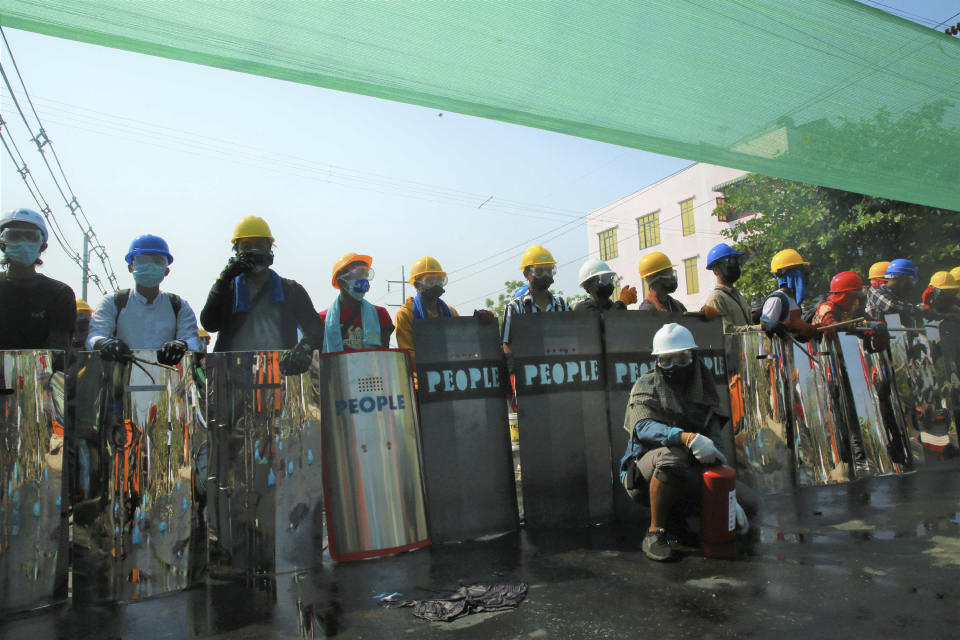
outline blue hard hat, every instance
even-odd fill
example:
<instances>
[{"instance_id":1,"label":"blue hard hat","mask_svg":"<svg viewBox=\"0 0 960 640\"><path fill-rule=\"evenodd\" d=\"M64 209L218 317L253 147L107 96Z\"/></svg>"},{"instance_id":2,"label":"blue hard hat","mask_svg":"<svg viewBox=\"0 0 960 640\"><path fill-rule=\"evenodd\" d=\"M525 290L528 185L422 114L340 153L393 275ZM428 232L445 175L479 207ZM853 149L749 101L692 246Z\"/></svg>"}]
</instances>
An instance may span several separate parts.
<instances>
[{"instance_id":1,"label":"blue hard hat","mask_svg":"<svg viewBox=\"0 0 960 640\"><path fill-rule=\"evenodd\" d=\"M895 259L890 262L885 273L885 277L891 277L908 276L918 281L920 279L918 271L915 265L911 260L905 259Z\"/></svg>"},{"instance_id":2,"label":"blue hard hat","mask_svg":"<svg viewBox=\"0 0 960 640\"><path fill-rule=\"evenodd\" d=\"M147 254L164 255L167 259L169 265L173 262L173 257L169 250L167 242L161 237L149 234L138 236L132 241L128 252L125 257L127 263L131 264L135 256L141 254Z\"/></svg>"},{"instance_id":3,"label":"blue hard hat","mask_svg":"<svg viewBox=\"0 0 960 640\"><path fill-rule=\"evenodd\" d=\"M715 262L724 258L735 256L741 256L745 255L744 253L737 251L727 244L723 243L720 243L711 248L707 257L706 269L710 270Z\"/></svg>"}]
</instances>

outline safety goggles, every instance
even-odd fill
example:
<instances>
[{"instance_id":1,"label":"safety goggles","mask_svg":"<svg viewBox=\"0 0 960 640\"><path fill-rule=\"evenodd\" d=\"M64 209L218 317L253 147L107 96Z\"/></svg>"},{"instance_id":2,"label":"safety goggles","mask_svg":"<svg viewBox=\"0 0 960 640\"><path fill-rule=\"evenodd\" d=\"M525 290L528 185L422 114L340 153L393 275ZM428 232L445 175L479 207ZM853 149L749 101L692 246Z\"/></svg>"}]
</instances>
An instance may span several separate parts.
<instances>
[{"instance_id":1,"label":"safety goggles","mask_svg":"<svg viewBox=\"0 0 960 640\"><path fill-rule=\"evenodd\" d=\"M237 241L237 252L248 252L261 251L265 253L270 251L272 246L268 238L244 238Z\"/></svg>"},{"instance_id":2,"label":"safety goggles","mask_svg":"<svg viewBox=\"0 0 960 640\"><path fill-rule=\"evenodd\" d=\"M685 350L674 353L661 355L657 356L657 365L662 369L671 369L678 366L686 366L692 363L693 359L693 353L689 350Z\"/></svg>"},{"instance_id":3,"label":"safety goggles","mask_svg":"<svg viewBox=\"0 0 960 640\"><path fill-rule=\"evenodd\" d=\"M613 273L600 274L602 275L595 276L597 285L599 286L612 285L616 286L620 282L620 278L617 274Z\"/></svg>"},{"instance_id":4,"label":"safety goggles","mask_svg":"<svg viewBox=\"0 0 960 640\"><path fill-rule=\"evenodd\" d=\"M338 278L353 281L363 279L370 281L374 280L374 271L372 268L365 266L357 266L341 274Z\"/></svg>"},{"instance_id":5,"label":"safety goggles","mask_svg":"<svg viewBox=\"0 0 960 640\"><path fill-rule=\"evenodd\" d=\"M556 275L557 269L555 265L544 265L542 266L533 266L528 268L530 274L534 277L543 277L548 276L552 277Z\"/></svg>"},{"instance_id":6,"label":"safety goggles","mask_svg":"<svg viewBox=\"0 0 960 640\"><path fill-rule=\"evenodd\" d=\"M25 242L42 242L43 237L40 231L36 229L18 228L9 228L9 227L0 232L0 240L6 243Z\"/></svg>"},{"instance_id":7,"label":"safety goggles","mask_svg":"<svg viewBox=\"0 0 960 640\"><path fill-rule=\"evenodd\" d=\"M735 266L739 265L742 266L745 261L746 256L738 256L732 255L716 260L713 264L714 267L719 266Z\"/></svg>"},{"instance_id":8,"label":"safety goggles","mask_svg":"<svg viewBox=\"0 0 960 640\"><path fill-rule=\"evenodd\" d=\"M133 259L133 264L137 265L156 264L164 267L168 265L168 261L166 256L158 254L148 254L142 253L134 256Z\"/></svg>"},{"instance_id":9,"label":"safety goggles","mask_svg":"<svg viewBox=\"0 0 960 640\"><path fill-rule=\"evenodd\" d=\"M438 287L443 287L447 285L448 279L445 274L437 274L433 275L428 275L421 278L420 282L424 288Z\"/></svg>"},{"instance_id":10,"label":"safety goggles","mask_svg":"<svg viewBox=\"0 0 960 640\"><path fill-rule=\"evenodd\" d=\"M649 282L652 284L654 282L661 279L674 279L678 276L676 270L671 268L657 273L652 276Z\"/></svg>"}]
</instances>

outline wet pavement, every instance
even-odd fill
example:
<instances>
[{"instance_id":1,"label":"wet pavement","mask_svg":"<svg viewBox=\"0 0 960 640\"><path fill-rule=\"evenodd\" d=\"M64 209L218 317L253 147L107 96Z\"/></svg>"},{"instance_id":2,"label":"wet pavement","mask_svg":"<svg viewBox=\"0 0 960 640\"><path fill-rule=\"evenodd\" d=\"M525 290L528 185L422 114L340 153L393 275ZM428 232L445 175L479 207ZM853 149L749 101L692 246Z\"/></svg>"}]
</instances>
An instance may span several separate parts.
<instances>
[{"instance_id":1,"label":"wet pavement","mask_svg":"<svg viewBox=\"0 0 960 640\"><path fill-rule=\"evenodd\" d=\"M819 637L887 637L954 638L960 634L960 472L954 468L800 490L793 494L766 497L736 560L707 560L692 548L676 562L661 565L649 561L640 553L641 527L608 525L572 530L524 531L481 542L438 546L393 557L340 565L328 562L316 571L240 583L210 580L205 586L143 602L119 605L59 607L0 622L0 638L286 638L334 636L345 638L425 637L504 638L622 638L631 636L668 638ZM454 591L460 583L496 576L529 582L529 595L517 610L473 615L448 623L431 623L413 617L409 609L385 609L376 602L375 595L396 592L412 598L431 598Z\"/></svg>"}]
</instances>

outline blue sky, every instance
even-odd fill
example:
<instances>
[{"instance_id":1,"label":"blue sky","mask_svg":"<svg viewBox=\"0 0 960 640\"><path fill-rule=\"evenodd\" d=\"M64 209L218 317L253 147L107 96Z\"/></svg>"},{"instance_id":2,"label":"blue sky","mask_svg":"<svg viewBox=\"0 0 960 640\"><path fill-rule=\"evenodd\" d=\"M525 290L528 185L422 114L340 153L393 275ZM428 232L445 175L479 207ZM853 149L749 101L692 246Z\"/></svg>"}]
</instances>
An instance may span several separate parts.
<instances>
[{"instance_id":1,"label":"blue sky","mask_svg":"<svg viewBox=\"0 0 960 640\"><path fill-rule=\"evenodd\" d=\"M588 249L584 220L586 213L689 165L688 161L509 124L88 45L7 29L6 34L31 94L81 204L111 256L121 287L133 284L122 258L132 237L146 232L161 235L170 242L175 261L163 288L183 295L199 312L211 284L230 254L229 240L235 221L248 214L264 216L277 238L275 270L304 284L318 309L325 308L336 293L330 286L330 267L337 256L349 250L372 254L376 273L369 299L380 304L402 302L399 288L385 284L422 255L434 255L451 274L445 299L467 314L500 289L505 280L519 278L519 257L529 240L544 243L562 265L556 285L568 295L577 293L576 272ZM14 137L75 248L82 237L66 211L5 91L1 92L0 106ZM942 20L960 9L956 2L884 0L880 9L902 12L915 21ZM0 161L0 207L34 206L9 158ZM80 291L80 270L54 245L45 254L45 272ZM101 297L91 284L91 303Z\"/></svg>"}]
</instances>

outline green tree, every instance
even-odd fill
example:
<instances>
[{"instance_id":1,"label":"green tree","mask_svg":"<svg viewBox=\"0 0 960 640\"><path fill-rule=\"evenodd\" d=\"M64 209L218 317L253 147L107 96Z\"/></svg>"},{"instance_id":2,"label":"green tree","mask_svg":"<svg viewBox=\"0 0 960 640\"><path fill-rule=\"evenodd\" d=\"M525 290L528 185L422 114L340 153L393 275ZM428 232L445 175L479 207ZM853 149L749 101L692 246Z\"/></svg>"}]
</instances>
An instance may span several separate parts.
<instances>
[{"instance_id":1,"label":"green tree","mask_svg":"<svg viewBox=\"0 0 960 640\"><path fill-rule=\"evenodd\" d=\"M755 174L748 174L744 179L727 189L725 202L714 211L714 215L730 218L744 216L723 234L734 240L737 248L750 256L738 285L748 298L766 295L777 286L769 271L771 257L783 248L797 249L811 265L809 287L812 296L826 294L831 277L840 271L854 270L865 280L869 266L875 262L903 257L915 261L924 280L938 270L950 269L960 264L960 212L885 199ZM759 211L763 215L748 215Z\"/></svg>"}]
</instances>

